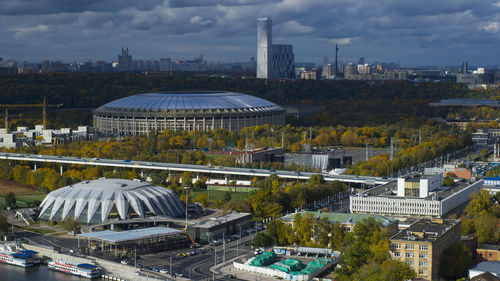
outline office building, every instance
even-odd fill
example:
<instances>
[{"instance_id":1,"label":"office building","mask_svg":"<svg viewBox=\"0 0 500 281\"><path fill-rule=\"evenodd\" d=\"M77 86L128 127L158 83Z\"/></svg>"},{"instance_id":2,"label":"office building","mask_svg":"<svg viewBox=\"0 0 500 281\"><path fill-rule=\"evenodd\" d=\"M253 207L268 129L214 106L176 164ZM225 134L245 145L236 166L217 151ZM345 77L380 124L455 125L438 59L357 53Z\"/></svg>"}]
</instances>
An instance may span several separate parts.
<instances>
[{"instance_id":1,"label":"office building","mask_svg":"<svg viewBox=\"0 0 500 281\"><path fill-rule=\"evenodd\" d=\"M389 239L389 250L392 259L407 263L416 273L418 278L424 278L430 280L439 280L438 276L440 259L444 250L455 242L459 242L461 238L461 224L460 220L444 220L440 219L434 220L428 219L424 219L415 223L408 228L401 231Z\"/></svg>"},{"instance_id":2,"label":"office building","mask_svg":"<svg viewBox=\"0 0 500 281\"><path fill-rule=\"evenodd\" d=\"M293 45L273 45L272 52L272 56L271 65L274 74L276 78L281 79L295 79L295 65L293 49Z\"/></svg>"},{"instance_id":3,"label":"office building","mask_svg":"<svg viewBox=\"0 0 500 281\"><path fill-rule=\"evenodd\" d=\"M468 72L468 63L467 61L463 61L461 69L461 73L463 74L467 74Z\"/></svg>"},{"instance_id":4,"label":"office building","mask_svg":"<svg viewBox=\"0 0 500 281\"><path fill-rule=\"evenodd\" d=\"M295 79L295 63L293 49L293 45L272 45L272 20L266 17L257 19L258 26L257 41L257 70L256 77L262 79Z\"/></svg>"},{"instance_id":5,"label":"office building","mask_svg":"<svg viewBox=\"0 0 500 281\"><path fill-rule=\"evenodd\" d=\"M129 53L128 47L125 51L122 47L121 53L118 57L118 71L123 72L133 71L133 64L132 57Z\"/></svg>"},{"instance_id":6,"label":"office building","mask_svg":"<svg viewBox=\"0 0 500 281\"><path fill-rule=\"evenodd\" d=\"M483 184L483 180L461 180L456 182L454 186L442 186L442 178L443 174L426 176L424 175L412 174L403 178L398 178L397 182L393 182L378 186L350 197L350 211L353 213L367 213L384 215L426 217L444 217L448 214L460 210L470 199L471 194L480 190Z\"/></svg>"},{"instance_id":7,"label":"office building","mask_svg":"<svg viewBox=\"0 0 500 281\"><path fill-rule=\"evenodd\" d=\"M258 42L257 51L257 78L263 79L267 79L272 78L272 74L271 65L270 61L272 56L272 19L265 17L267 18L258 18L258 31L257 38Z\"/></svg>"},{"instance_id":8,"label":"office building","mask_svg":"<svg viewBox=\"0 0 500 281\"><path fill-rule=\"evenodd\" d=\"M208 220L201 221L193 225L188 226L187 231L196 242L202 243L206 243L225 238L230 238L232 235L240 233L253 225L252 220L252 214L248 213L240 213L234 212L224 215L211 218Z\"/></svg>"}]
</instances>

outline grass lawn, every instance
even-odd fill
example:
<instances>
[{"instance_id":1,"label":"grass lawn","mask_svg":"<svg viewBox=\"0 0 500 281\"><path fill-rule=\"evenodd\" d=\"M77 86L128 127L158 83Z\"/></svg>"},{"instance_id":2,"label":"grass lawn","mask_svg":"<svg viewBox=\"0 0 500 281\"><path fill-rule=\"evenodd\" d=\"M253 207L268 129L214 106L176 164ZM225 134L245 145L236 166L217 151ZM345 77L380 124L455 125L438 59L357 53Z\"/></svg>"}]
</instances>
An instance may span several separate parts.
<instances>
[{"instance_id":1,"label":"grass lawn","mask_svg":"<svg viewBox=\"0 0 500 281\"><path fill-rule=\"evenodd\" d=\"M13 192L16 196L17 205L20 207L27 207L33 202L37 200L41 201L45 198L46 194L45 193L37 192L35 187L19 185L11 181L0 180L0 206L5 206L5 195L10 192Z\"/></svg>"},{"instance_id":2,"label":"grass lawn","mask_svg":"<svg viewBox=\"0 0 500 281\"><path fill-rule=\"evenodd\" d=\"M220 200L223 200L225 192L227 191L218 191L210 190L209 199L209 203L214 203ZM232 192L231 194L231 198L242 199L246 199L249 195L249 193L245 192ZM194 191L191 193L192 199L200 194L205 193L208 195L207 191Z\"/></svg>"}]
</instances>

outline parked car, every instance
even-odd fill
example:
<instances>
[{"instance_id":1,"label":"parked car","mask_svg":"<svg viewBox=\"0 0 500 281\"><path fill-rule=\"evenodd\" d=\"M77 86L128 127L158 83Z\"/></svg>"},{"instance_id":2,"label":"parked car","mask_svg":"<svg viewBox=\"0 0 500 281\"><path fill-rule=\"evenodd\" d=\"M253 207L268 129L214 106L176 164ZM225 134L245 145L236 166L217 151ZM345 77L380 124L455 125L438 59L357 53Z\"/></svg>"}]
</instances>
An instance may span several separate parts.
<instances>
[{"instance_id":1,"label":"parked car","mask_svg":"<svg viewBox=\"0 0 500 281\"><path fill-rule=\"evenodd\" d=\"M161 273L168 274L168 270L166 268L162 268L162 270L161 268L159 272Z\"/></svg>"},{"instance_id":2,"label":"parked car","mask_svg":"<svg viewBox=\"0 0 500 281\"><path fill-rule=\"evenodd\" d=\"M156 268L157 267L152 267L151 270L155 272L160 272L160 269Z\"/></svg>"}]
</instances>

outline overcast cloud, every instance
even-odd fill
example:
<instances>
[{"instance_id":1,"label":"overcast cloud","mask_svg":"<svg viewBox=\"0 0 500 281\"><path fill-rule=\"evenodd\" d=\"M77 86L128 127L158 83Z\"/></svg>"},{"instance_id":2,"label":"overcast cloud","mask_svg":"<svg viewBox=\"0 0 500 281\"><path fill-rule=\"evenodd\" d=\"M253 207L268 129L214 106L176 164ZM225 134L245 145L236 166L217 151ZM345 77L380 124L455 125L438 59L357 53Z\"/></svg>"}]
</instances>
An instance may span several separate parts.
<instances>
[{"instance_id":1,"label":"overcast cloud","mask_svg":"<svg viewBox=\"0 0 500 281\"><path fill-rule=\"evenodd\" d=\"M475 65L499 64L500 28L500 1L472 0L425 0L413 1L389 0L205 0L0 0L0 56L21 60L36 61L43 59L60 59L68 62L92 59L116 60L121 47L129 47L134 59L157 59L163 57L186 59L202 54L209 60L226 62L247 60L256 54L256 18L267 16L273 19L273 42L283 44L293 44L297 62L321 62L324 55L333 57L334 43L340 44L340 58L347 62L363 57L369 62L378 61L400 61L402 65L458 65L464 59Z\"/></svg>"}]
</instances>

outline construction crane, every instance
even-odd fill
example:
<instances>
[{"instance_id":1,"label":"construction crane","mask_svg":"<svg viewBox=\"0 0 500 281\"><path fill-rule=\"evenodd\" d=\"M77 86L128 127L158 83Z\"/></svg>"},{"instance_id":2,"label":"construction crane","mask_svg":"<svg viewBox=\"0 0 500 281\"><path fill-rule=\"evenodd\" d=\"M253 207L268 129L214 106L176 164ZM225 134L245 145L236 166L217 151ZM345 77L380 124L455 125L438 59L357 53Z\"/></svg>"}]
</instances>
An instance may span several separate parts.
<instances>
[{"instance_id":1,"label":"construction crane","mask_svg":"<svg viewBox=\"0 0 500 281\"><path fill-rule=\"evenodd\" d=\"M51 104L47 105L46 100L44 97L43 102L44 103L38 104L0 104L0 107L4 107L5 109L5 130L7 134L9 130L8 113L8 108L14 108L33 107L42 107L43 111L43 129L46 129L46 111L47 107L60 107L63 105L61 104Z\"/></svg>"}]
</instances>

